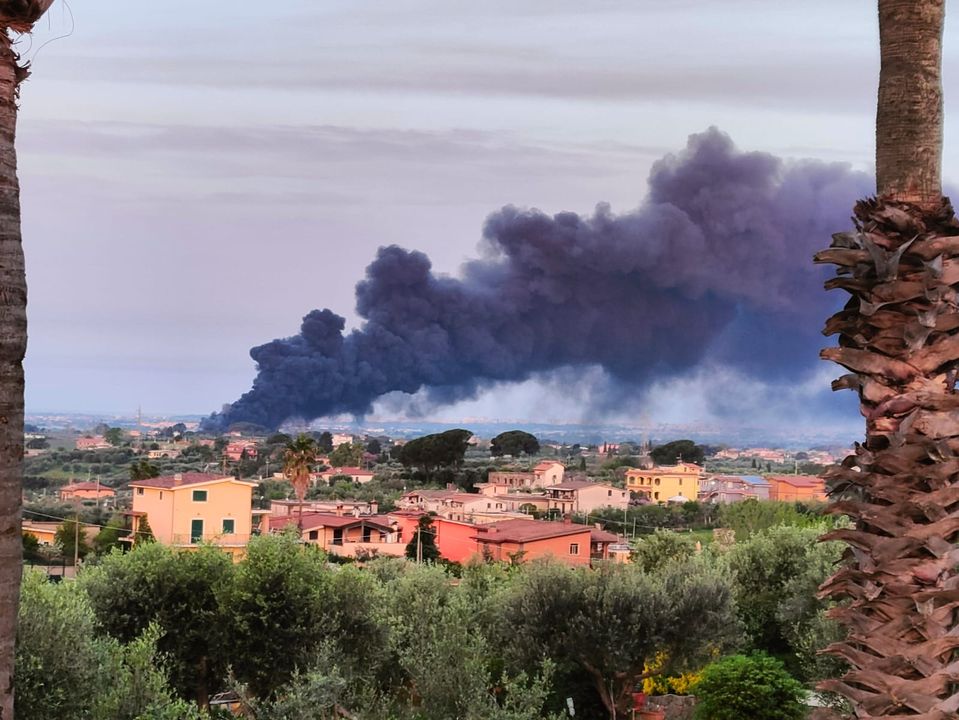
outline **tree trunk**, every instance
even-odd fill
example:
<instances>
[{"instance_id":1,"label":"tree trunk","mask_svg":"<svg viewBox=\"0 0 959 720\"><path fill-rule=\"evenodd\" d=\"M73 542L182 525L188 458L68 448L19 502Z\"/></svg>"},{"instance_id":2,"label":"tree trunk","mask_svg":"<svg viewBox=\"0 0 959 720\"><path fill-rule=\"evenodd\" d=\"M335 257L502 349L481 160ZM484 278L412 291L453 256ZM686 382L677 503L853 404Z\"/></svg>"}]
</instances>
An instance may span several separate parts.
<instances>
[{"instance_id":1,"label":"tree trunk","mask_svg":"<svg viewBox=\"0 0 959 720\"><path fill-rule=\"evenodd\" d=\"M944 0L879 0L879 16L881 65L876 130L877 194L893 200L914 203L933 210L941 202L941 159L943 136L943 107L941 77L941 44L944 20Z\"/></svg>"},{"instance_id":2,"label":"tree trunk","mask_svg":"<svg viewBox=\"0 0 959 720\"><path fill-rule=\"evenodd\" d=\"M847 628L847 638L825 650L847 661L850 669L841 680L825 681L820 687L850 698L858 718L955 719L959 710L959 637L957 623L959 584L959 395L955 390L959 360L959 312L956 305L959 282L959 224L948 201L941 197L942 98L939 77L943 0L879 0L882 60L877 121L877 198L860 201L855 207L855 232L834 235L831 249L817 254L816 261L838 265L837 275L825 287L846 289L852 296L843 310L827 321L825 334L839 334L838 347L825 349L821 355L851 370L832 387L857 389L866 423L865 443L856 445L856 452L826 474L834 494L831 512L851 516L855 526L825 535L848 543L844 565L822 586L821 594L844 602L830 613Z\"/></svg>"},{"instance_id":3,"label":"tree trunk","mask_svg":"<svg viewBox=\"0 0 959 720\"><path fill-rule=\"evenodd\" d=\"M13 668L15 637L21 575L21 488L23 445L23 399L24 385L22 363L26 345L26 282L20 232L19 192L14 144L16 124L16 90L20 73L6 31L0 33L0 720L13 720Z\"/></svg>"},{"instance_id":4,"label":"tree trunk","mask_svg":"<svg viewBox=\"0 0 959 720\"><path fill-rule=\"evenodd\" d=\"M26 348L26 285L24 261L21 242L19 191L15 145L18 87L28 71L18 66L18 57L11 45L11 32L28 33L53 0L0 0L0 720L14 720L14 655L22 561L21 532L20 526L22 481L24 380L22 363Z\"/></svg>"}]
</instances>

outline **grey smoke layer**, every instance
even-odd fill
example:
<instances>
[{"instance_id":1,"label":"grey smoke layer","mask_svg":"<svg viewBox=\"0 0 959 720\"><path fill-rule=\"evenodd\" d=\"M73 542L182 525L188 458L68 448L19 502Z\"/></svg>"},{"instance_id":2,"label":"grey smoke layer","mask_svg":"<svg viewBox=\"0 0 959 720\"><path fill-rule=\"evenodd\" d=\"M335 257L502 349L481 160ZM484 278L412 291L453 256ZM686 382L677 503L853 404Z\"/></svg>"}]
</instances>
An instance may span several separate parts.
<instances>
[{"instance_id":1,"label":"grey smoke layer","mask_svg":"<svg viewBox=\"0 0 959 720\"><path fill-rule=\"evenodd\" d=\"M427 255L395 246L381 248L356 290L357 311L365 323L344 336L344 319L326 308L305 315L299 334L251 349L258 371L252 389L209 421L220 426L242 420L274 428L292 416L310 419L344 413L366 414L375 400L388 393L427 391L438 404L471 396L486 383L522 380L557 368L601 365L614 382L635 393L656 381L682 375L708 363L769 383L796 383L816 368L823 321L842 299L821 290L827 270L811 265L812 253L826 246L831 233L848 228L852 201L871 192L871 179L842 165L807 162L787 164L770 154L739 152L726 135L714 129L691 137L684 152L663 158L651 168L648 197L637 210L618 216L602 203L591 217L506 207L487 218L484 233L490 257L465 264L459 279L435 276Z\"/></svg>"}]
</instances>

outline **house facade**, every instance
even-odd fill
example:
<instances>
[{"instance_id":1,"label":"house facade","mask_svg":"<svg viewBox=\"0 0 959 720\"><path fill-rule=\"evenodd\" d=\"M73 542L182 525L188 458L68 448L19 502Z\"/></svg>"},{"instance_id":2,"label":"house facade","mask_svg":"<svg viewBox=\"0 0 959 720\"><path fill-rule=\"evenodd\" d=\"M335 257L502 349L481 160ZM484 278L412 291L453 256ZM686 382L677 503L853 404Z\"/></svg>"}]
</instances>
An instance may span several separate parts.
<instances>
[{"instance_id":1,"label":"house facade","mask_svg":"<svg viewBox=\"0 0 959 720\"><path fill-rule=\"evenodd\" d=\"M198 473L184 473L174 475L130 482L133 493L132 514L134 538L145 517L157 541L177 547L194 547L201 542L213 543L238 555L248 542L252 531L252 491L256 483L218 474Z\"/></svg>"},{"instance_id":2,"label":"house facade","mask_svg":"<svg viewBox=\"0 0 959 720\"><path fill-rule=\"evenodd\" d=\"M624 511L628 506L630 491L610 485L577 480L573 480L546 487L545 492L549 500L548 509L564 515L572 513L590 513L602 507L612 506Z\"/></svg>"},{"instance_id":3,"label":"house facade","mask_svg":"<svg viewBox=\"0 0 959 720\"><path fill-rule=\"evenodd\" d=\"M315 481L322 481L328 483L335 477L340 476L348 476L353 483L360 484L364 484L373 480L374 472L358 467L333 467L315 474Z\"/></svg>"},{"instance_id":4,"label":"house facade","mask_svg":"<svg viewBox=\"0 0 959 720\"><path fill-rule=\"evenodd\" d=\"M680 463L673 466L660 466L647 469L637 468L629 469L626 474L626 487L630 491L644 496L652 502L662 504L669 502L681 502L698 498L703 468L691 463Z\"/></svg>"},{"instance_id":5,"label":"house facade","mask_svg":"<svg viewBox=\"0 0 959 720\"><path fill-rule=\"evenodd\" d=\"M59 490L59 500L66 502L70 502L88 500L101 500L115 497L115 491L111 488L107 487L95 482L80 482L67 485L63 487Z\"/></svg>"},{"instance_id":6,"label":"house facade","mask_svg":"<svg viewBox=\"0 0 959 720\"><path fill-rule=\"evenodd\" d=\"M812 501L825 502L828 498L825 491L825 484L823 479L815 476L803 475L771 475L766 477L771 486L770 499L781 501Z\"/></svg>"},{"instance_id":7,"label":"house facade","mask_svg":"<svg viewBox=\"0 0 959 720\"><path fill-rule=\"evenodd\" d=\"M379 555L402 556L405 552L405 543L401 543L400 527L387 516L376 515L368 516L354 516L317 512L309 512L302 514L268 516L267 529L271 532L283 531L288 528L295 528L305 544L316 545L331 554L348 557L355 557L364 551Z\"/></svg>"},{"instance_id":8,"label":"house facade","mask_svg":"<svg viewBox=\"0 0 959 720\"><path fill-rule=\"evenodd\" d=\"M766 500L770 498L771 484L759 476L742 476L718 475L706 478L701 483L699 499L703 501L718 504L725 504L742 501L747 499Z\"/></svg>"}]
</instances>

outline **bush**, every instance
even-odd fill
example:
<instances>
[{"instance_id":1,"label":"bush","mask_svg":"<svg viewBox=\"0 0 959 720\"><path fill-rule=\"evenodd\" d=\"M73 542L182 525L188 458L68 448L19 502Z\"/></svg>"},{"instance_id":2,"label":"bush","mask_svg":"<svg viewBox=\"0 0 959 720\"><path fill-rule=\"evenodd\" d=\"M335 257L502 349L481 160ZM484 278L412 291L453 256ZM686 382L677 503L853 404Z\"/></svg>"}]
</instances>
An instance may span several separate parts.
<instances>
[{"instance_id":1,"label":"bush","mask_svg":"<svg viewBox=\"0 0 959 720\"><path fill-rule=\"evenodd\" d=\"M738 655L725 658L708 666L693 689L699 701L695 714L695 720L739 720L746 718L753 720L802 720L805 716L807 709L803 703L805 693L803 685L789 675L780 661L762 654L748 656Z\"/></svg>"}]
</instances>

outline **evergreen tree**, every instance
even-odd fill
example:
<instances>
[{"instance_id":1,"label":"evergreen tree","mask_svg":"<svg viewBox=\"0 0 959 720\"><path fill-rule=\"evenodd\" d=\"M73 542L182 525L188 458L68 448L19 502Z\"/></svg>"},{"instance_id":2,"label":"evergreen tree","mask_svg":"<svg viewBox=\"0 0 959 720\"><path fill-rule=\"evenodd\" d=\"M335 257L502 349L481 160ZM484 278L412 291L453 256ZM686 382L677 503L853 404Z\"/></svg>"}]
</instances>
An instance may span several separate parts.
<instances>
[{"instance_id":1,"label":"evergreen tree","mask_svg":"<svg viewBox=\"0 0 959 720\"><path fill-rule=\"evenodd\" d=\"M433 526L433 521L431 515L423 515L418 522L416 531L406 548L406 556L411 559L429 562L435 562L441 558L440 552L436 544L436 533Z\"/></svg>"}]
</instances>

